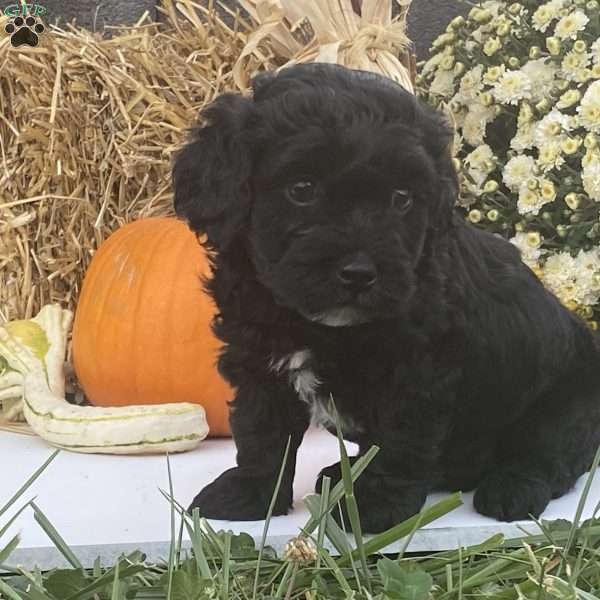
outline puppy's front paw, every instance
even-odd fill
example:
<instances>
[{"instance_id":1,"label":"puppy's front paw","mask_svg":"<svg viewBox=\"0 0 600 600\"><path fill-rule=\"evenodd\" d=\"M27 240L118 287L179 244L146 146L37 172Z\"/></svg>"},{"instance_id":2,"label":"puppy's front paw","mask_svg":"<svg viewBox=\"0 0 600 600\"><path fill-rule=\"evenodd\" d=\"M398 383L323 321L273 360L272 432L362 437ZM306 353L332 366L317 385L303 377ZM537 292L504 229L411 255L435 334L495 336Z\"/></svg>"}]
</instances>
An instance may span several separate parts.
<instances>
[{"instance_id":1,"label":"puppy's front paw","mask_svg":"<svg viewBox=\"0 0 600 600\"><path fill-rule=\"evenodd\" d=\"M539 478L529 474L525 469L521 472L515 469L500 469L488 475L482 482L477 489L474 496L474 506L477 512L501 521L510 521L531 519L530 514L536 518L543 512L551 499L551 490L548 483Z\"/></svg>"},{"instance_id":2,"label":"puppy's front paw","mask_svg":"<svg viewBox=\"0 0 600 600\"><path fill-rule=\"evenodd\" d=\"M354 483L354 494L357 502L363 533L378 533L386 530L404 521L418 513L422 507L427 497L427 490L425 486L415 484L407 485L399 478L395 478L388 475L374 474L367 469ZM321 493L323 476L329 476L332 480L332 488L341 478L341 467L339 462L322 470L317 481L316 488L317 493ZM341 516L336 506L332 512L334 519L341 524L342 518L347 531L350 529L350 522L346 509L345 501L341 501L342 512Z\"/></svg>"},{"instance_id":3,"label":"puppy's front paw","mask_svg":"<svg viewBox=\"0 0 600 600\"><path fill-rule=\"evenodd\" d=\"M276 477L257 476L255 472L236 467L226 471L214 481L203 489L194 499L187 511L191 513L194 508L198 508L200 516L213 519L231 520L238 521L261 520L266 517L271 499L275 489ZM292 504L291 486L287 486L282 482L274 508L273 515L285 515Z\"/></svg>"}]
</instances>

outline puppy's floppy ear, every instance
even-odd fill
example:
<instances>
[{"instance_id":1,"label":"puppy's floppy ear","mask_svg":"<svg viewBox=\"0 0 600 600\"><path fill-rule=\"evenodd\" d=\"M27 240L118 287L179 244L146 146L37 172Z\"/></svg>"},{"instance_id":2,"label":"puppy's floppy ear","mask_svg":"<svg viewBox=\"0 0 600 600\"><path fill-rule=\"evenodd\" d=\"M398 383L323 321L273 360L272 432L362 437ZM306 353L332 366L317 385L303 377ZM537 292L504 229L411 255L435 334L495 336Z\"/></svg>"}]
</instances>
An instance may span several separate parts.
<instances>
[{"instance_id":1,"label":"puppy's floppy ear","mask_svg":"<svg viewBox=\"0 0 600 600\"><path fill-rule=\"evenodd\" d=\"M423 135L423 143L434 162L439 177L440 187L440 202L438 215L439 221L438 225L443 226L449 224L454 207L458 197L459 189L458 175L454 166L454 136L455 132L454 125L446 114L421 103L421 124Z\"/></svg>"},{"instance_id":2,"label":"puppy's floppy ear","mask_svg":"<svg viewBox=\"0 0 600 600\"><path fill-rule=\"evenodd\" d=\"M253 100L236 94L229 93L221 95L202 112L202 123L193 128L187 143L175 155L172 173L175 211L178 216L187 220L192 230L199 234L206 234L208 246L216 250L225 248L242 228L250 207L251 196L249 182L252 166L249 130L248 124L254 112Z\"/></svg>"}]
</instances>

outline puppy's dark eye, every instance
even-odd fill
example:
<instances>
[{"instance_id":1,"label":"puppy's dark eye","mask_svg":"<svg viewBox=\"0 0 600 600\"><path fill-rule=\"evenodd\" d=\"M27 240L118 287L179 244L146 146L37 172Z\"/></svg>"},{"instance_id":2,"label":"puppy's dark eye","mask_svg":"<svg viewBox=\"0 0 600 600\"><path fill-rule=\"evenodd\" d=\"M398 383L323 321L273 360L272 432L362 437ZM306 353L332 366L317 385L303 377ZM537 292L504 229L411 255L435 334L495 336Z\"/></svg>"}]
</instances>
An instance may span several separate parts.
<instances>
[{"instance_id":1,"label":"puppy's dark eye","mask_svg":"<svg viewBox=\"0 0 600 600\"><path fill-rule=\"evenodd\" d=\"M412 193L408 190L398 189L393 191L391 199L391 205L393 209L401 214L405 214L412 208L413 204L413 200Z\"/></svg>"},{"instance_id":2,"label":"puppy's dark eye","mask_svg":"<svg viewBox=\"0 0 600 600\"><path fill-rule=\"evenodd\" d=\"M315 204L317 198L316 191L316 187L314 183L310 181L301 181L290 184L286 187L286 193L289 200L294 204L298 206L309 206Z\"/></svg>"}]
</instances>

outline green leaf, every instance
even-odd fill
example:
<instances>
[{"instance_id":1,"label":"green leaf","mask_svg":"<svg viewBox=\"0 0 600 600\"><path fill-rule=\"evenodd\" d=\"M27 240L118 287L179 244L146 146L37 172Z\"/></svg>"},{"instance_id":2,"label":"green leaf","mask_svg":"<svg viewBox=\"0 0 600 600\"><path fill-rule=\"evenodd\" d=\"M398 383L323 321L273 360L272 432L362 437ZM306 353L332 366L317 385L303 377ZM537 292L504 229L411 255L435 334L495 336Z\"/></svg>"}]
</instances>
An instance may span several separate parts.
<instances>
[{"instance_id":1,"label":"green leaf","mask_svg":"<svg viewBox=\"0 0 600 600\"><path fill-rule=\"evenodd\" d=\"M75 593L70 596L61 598L60 600L84 600L93 596L93 593L112 584L114 577L115 566L105 572L100 578L90 581L87 587ZM119 574L121 581L127 578L146 571L147 567L143 564L136 564L140 557L145 556L138 551L132 553L119 559Z\"/></svg>"},{"instance_id":2,"label":"green leaf","mask_svg":"<svg viewBox=\"0 0 600 600\"><path fill-rule=\"evenodd\" d=\"M385 598L392 600L428 600L431 589L433 585L433 580L429 574L417 568L409 569L387 558L382 558L377 563L377 568L383 581L384 586Z\"/></svg>"},{"instance_id":3,"label":"green leaf","mask_svg":"<svg viewBox=\"0 0 600 600\"><path fill-rule=\"evenodd\" d=\"M171 588L171 600L201 600L208 597L205 593L206 588L212 584L212 581L203 578L194 572L188 572L181 570L173 572Z\"/></svg>"},{"instance_id":4,"label":"green leaf","mask_svg":"<svg viewBox=\"0 0 600 600\"><path fill-rule=\"evenodd\" d=\"M254 558L258 555L258 551L256 548L254 539L248 533L241 533L238 535L231 535L231 557L237 559L250 559Z\"/></svg>"},{"instance_id":5,"label":"green leaf","mask_svg":"<svg viewBox=\"0 0 600 600\"><path fill-rule=\"evenodd\" d=\"M90 582L82 571L78 569L60 569L50 573L45 582L45 587L48 592L57 598L67 598L80 591L86 587Z\"/></svg>"}]
</instances>

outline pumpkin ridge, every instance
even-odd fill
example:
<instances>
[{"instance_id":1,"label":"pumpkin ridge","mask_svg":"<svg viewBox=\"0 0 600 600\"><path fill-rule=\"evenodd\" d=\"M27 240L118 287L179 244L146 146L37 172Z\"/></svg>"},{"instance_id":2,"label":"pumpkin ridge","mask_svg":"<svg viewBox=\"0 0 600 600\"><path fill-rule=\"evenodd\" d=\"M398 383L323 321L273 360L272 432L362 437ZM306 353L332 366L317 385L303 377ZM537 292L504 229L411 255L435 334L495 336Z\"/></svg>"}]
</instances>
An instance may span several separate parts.
<instances>
[{"instance_id":1,"label":"pumpkin ridge","mask_svg":"<svg viewBox=\"0 0 600 600\"><path fill-rule=\"evenodd\" d=\"M81 290L73 328L73 338L87 340L84 344L88 346L88 350L92 350L91 346L98 347L98 340L102 332L98 331L100 324L99 316L104 310L107 298L119 273L111 272L112 277L105 285L102 296L98 299L97 279L93 275L98 272L105 272L108 263L113 255L114 249L110 249L103 244L110 238L112 234L100 244L93 257L89 269L90 277L86 277ZM77 319L78 315L87 314L90 306L93 311L93 326L87 337L80 337L81 320ZM93 371L93 379L97 382L99 375L99 367L104 357L94 353L94 359L87 363L86 369ZM117 248L122 246L127 240L135 235L134 228L127 229L126 225L123 229L118 230L121 234L116 241L113 237L113 243L118 242ZM73 355L74 364L76 371L79 357L74 350ZM86 294L89 290L85 288L87 283L91 289L91 293Z\"/></svg>"},{"instance_id":2,"label":"pumpkin ridge","mask_svg":"<svg viewBox=\"0 0 600 600\"><path fill-rule=\"evenodd\" d=\"M154 262L158 247L167 236L172 234L174 227L171 223L161 223L161 227L165 226L161 235L153 239L153 245L146 257L148 257L140 271L144 275L149 265ZM147 288L147 283L142 275L142 283L137 291L137 295L134 301L135 303L133 312L134 316L139 310L140 305L144 295L144 289ZM135 394L136 400L139 396L141 387L139 383L140 378L139 367L133 373ZM133 322L132 335L133 340L137 340L138 319L134 318ZM138 345L134 344L132 351L135 364L140 365L137 359L138 351Z\"/></svg>"}]
</instances>

